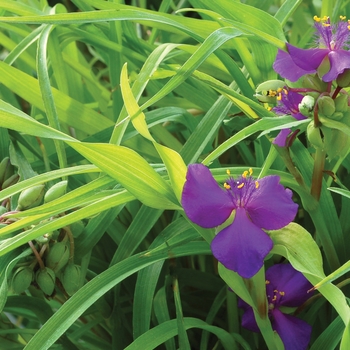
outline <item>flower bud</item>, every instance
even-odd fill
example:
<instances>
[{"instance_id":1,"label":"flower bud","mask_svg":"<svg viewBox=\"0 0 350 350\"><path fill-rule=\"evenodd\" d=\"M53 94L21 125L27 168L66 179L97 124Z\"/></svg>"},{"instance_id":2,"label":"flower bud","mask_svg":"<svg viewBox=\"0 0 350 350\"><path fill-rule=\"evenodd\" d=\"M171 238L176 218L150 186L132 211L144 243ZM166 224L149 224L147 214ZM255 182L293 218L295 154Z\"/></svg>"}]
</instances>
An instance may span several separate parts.
<instances>
[{"instance_id":1,"label":"flower bud","mask_svg":"<svg viewBox=\"0 0 350 350\"><path fill-rule=\"evenodd\" d=\"M0 163L0 184L2 184L3 183L5 179L6 169L10 163L10 158L8 157L6 157L2 159Z\"/></svg>"},{"instance_id":2,"label":"flower bud","mask_svg":"<svg viewBox=\"0 0 350 350\"><path fill-rule=\"evenodd\" d=\"M344 94L339 94L335 100L334 100L336 112L340 112L343 113L347 112L349 107L348 104L348 95Z\"/></svg>"},{"instance_id":3,"label":"flower bud","mask_svg":"<svg viewBox=\"0 0 350 350\"><path fill-rule=\"evenodd\" d=\"M76 265L72 263L69 263L66 267L62 273L61 281L64 288L68 295L72 295L79 289L80 285L80 277L81 271L80 266Z\"/></svg>"},{"instance_id":4,"label":"flower bud","mask_svg":"<svg viewBox=\"0 0 350 350\"><path fill-rule=\"evenodd\" d=\"M33 271L30 267L26 266L22 267L19 267L15 272L12 278L11 285L12 291L16 294L20 294L22 293L30 286L33 279Z\"/></svg>"},{"instance_id":5,"label":"flower bud","mask_svg":"<svg viewBox=\"0 0 350 350\"><path fill-rule=\"evenodd\" d=\"M315 128L314 121L312 121L308 124L307 129L307 137L310 143L316 148L323 148L324 146L322 138L320 132L320 128L316 127Z\"/></svg>"},{"instance_id":6,"label":"flower bud","mask_svg":"<svg viewBox=\"0 0 350 350\"><path fill-rule=\"evenodd\" d=\"M334 101L331 97L327 96L322 96L318 101L319 112L322 116L329 117L335 112L335 105Z\"/></svg>"},{"instance_id":7,"label":"flower bud","mask_svg":"<svg viewBox=\"0 0 350 350\"><path fill-rule=\"evenodd\" d=\"M20 176L18 174L14 174L9 177L3 182L2 189L5 189L17 183L19 179Z\"/></svg>"},{"instance_id":8,"label":"flower bud","mask_svg":"<svg viewBox=\"0 0 350 350\"><path fill-rule=\"evenodd\" d=\"M46 268L40 269L38 270L35 277L37 283L40 288L46 295L50 295L53 293L55 286L55 279L56 277L54 271L53 272L50 268L44 267Z\"/></svg>"},{"instance_id":9,"label":"flower bud","mask_svg":"<svg viewBox=\"0 0 350 350\"><path fill-rule=\"evenodd\" d=\"M63 180L65 181L61 181L52 186L46 193L44 197L44 202L47 203L59 198L65 194L68 182L67 180Z\"/></svg>"},{"instance_id":10,"label":"flower bud","mask_svg":"<svg viewBox=\"0 0 350 350\"><path fill-rule=\"evenodd\" d=\"M18 201L17 210L22 211L20 210L25 210L36 206L40 204L44 195L44 189L45 185L44 184L40 184L29 188L22 191L19 197Z\"/></svg>"},{"instance_id":11,"label":"flower bud","mask_svg":"<svg viewBox=\"0 0 350 350\"><path fill-rule=\"evenodd\" d=\"M350 71L349 69L345 69L343 73L339 74L336 80L336 84L337 83L339 87L349 87L350 85Z\"/></svg>"},{"instance_id":12,"label":"flower bud","mask_svg":"<svg viewBox=\"0 0 350 350\"><path fill-rule=\"evenodd\" d=\"M269 80L259 85L256 89L256 93L254 96L261 102L271 103L275 103L276 102L276 98L278 94L278 90L282 89L286 85L285 82L278 80Z\"/></svg>"},{"instance_id":13,"label":"flower bud","mask_svg":"<svg viewBox=\"0 0 350 350\"><path fill-rule=\"evenodd\" d=\"M85 227L82 221L80 220L76 222L75 222L70 225L70 228L74 238L77 238L83 231Z\"/></svg>"},{"instance_id":14,"label":"flower bud","mask_svg":"<svg viewBox=\"0 0 350 350\"><path fill-rule=\"evenodd\" d=\"M327 87L327 83L323 82L317 75L311 74L307 74L303 76L302 85L303 87L321 92L326 91Z\"/></svg>"},{"instance_id":15,"label":"flower bud","mask_svg":"<svg viewBox=\"0 0 350 350\"><path fill-rule=\"evenodd\" d=\"M69 248L65 242L58 242L53 245L47 255L45 262L46 266L53 270L56 273L65 266L68 262L70 254Z\"/></svg>"},{"instance_id":16,"label":"flower bud","mask_svg":"<svg viewBox=\"0 0 350 350\"><path fill-rule=\"evenodd\" d=\"M305 95L298 107L300 113L307 117L309 116L310 111L312 111L314 106L315 100L312 96L307 95L306 97Z\"/></svg>"},{"instance_id":17,"label":"flower bud","mask_svg":"<svg viewBox=\"0 0 350 350\"><path fill-rule=\"evenodd\" d=\"M2 215L6 213L8 211L7 208L1 205L0 206L0 215Z\"/></svg>"}]
</instances>

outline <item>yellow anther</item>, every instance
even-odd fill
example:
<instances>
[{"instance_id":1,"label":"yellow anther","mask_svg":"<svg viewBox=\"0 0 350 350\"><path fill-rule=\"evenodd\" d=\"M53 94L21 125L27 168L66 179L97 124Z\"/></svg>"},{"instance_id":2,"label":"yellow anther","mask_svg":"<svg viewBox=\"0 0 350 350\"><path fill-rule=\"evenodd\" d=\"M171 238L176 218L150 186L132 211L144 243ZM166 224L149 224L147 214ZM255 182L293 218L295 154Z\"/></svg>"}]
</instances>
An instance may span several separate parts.
<instances>
[{"instance_id":1,"label":"yellow anther","mask_svg":"<svg viewBox=\"0 0 350 350\"><path fill-rule=\"evenodd\" d=\"M328 21L329 20L329 16L323 16L322 21Z\"/></svg>"},{"instance_id":2,"label":"yellow anther","mask_svg":"<svg viewBox=\"0 0 350 350\"><path fill-rule=\"evenodd\" d=\"M255 180L255 188L258 189L260 185L257 180L256 182Z\"/></svg>"},{"instance_id":3,"label":"yellow anther","mask_svg":"<svg viewBox=\"0 0 350 350\"><path fill-rule=\"evenodd\" d=\"M283 92L287 95L288 94L288 90L287 89L283 89Z\"/></svg>"},{"instance_id":4,"label":"yellow anther","mask_svg":"<svg viewBox=\"0 0 350 350\"><path fill-rule=\"evenodd\" d=\"M223 186L224 186L224 188L228 190L231 189L231 186L225 182Z\"/></svg>"},{"instance_id":5,"label":"yellow anther","mask_svg":"<svg viewBox=\"0 0 350 350\"><path fill-rule=\"evenodd\" d=\"M346 16L343 16L341 15L339 16L340 20L345 20L346 18Z\"/></svg>"},{"instance_id":6,"label":"yellow anther","mask_svg":"<svg viewBox=\"0 0 350 350\"><path fill-rule=\"evenodd\" d=\"M226 170L227 175L231 175L231 173L229 169Z\"/></svg>"},{"instance_id":7,"label":"yellow anther","mask_svg":"<svg viewBox=\"0 0 350 350\"><path fill-rule=\"evenodd\" d=\"M332 26L328 23L324 23L323 26L325 27L329 27Z\"/></svg>"},{"instance_id":8,"label":"yellow anther","mask_svg":"<svg viewBox=\"0 0 350 350\"><path fill-rule=\"evenodd\" d=\"M350 25L346 27L348 28L346 29L350 30Z\"/></svg>"},{"instance_id":9,"label":"yellow anther","mask_svg":"<svg viewBox=\"0 0 350 350\"><path fill-rule=\"evenodd\" d=\"M275 294L272 299L272 301L276 301L277 298Z\"/></svg>"},{"instance_id":10,"label":"yellow anther","mask_svg":"<svg viewBox=\"0 0 350 350\"><path fill-rule=\"evenodd\" d=\"M240 189L244 187L244 183L242 183L238 185L238 186L236 187Z\"/></svg>"},{"instance_id":11,"label":"yellow anther","mask_svg":"<svg viewBox=\"0 0 350 350\"><path fill-rule=\"evenodd\" d=\"M277 100L280 101L282 100L282 95L280 92L277 97Z\"/></svg>"},{"instance_id":12,"label":"yellow anther","mask_svg":"<svg viewBox=\"0 0 350 350\"><path fill-rule=\"evenodd\" d=\"M276 289L272 291L275 293L278 293L278 290Z\"/></svg>"},{"instance_id":13,"label":"yellow anther","mask_svg":"<svg viewBox=\"0 0 350 350\"><path fill-rule=\"evenodd\" d=\"M267 280L265 282L266 285L270 284L270 282L271 281Z\"/></svg>"},{"instance_id":14,"label":"yellow anther","mask_svg":"<svg viewBox=\"0 0 350 350\"><path fill-rule=\"evenodd\" d=\"M285 292L282 291L278 293L281 295L282 296L286 295L285 294Z\"/></svg>"},{"instance_id":15,"label":"yellow anther","mask_svg":"<svg viewBox=\"0 0 350 350\"><path fill-rule=\"evenodd\" d=\"M272 107L268 106L266 109L269 111L273 110L272 109Z\"/></svg>"},{"instance_id":16,"label":"yellow anther","mask_svg":"<svg viewBox=\"0 0 350 350\"><path fill-rule=\"evenodd\" d=\"M248 171L244 171L242 175L243 179L244 177L245 179L248 174Z\"/></svg>"},{"instance_id":17,"label":"yellow anther","mask_svg":"<svg viewBox=\"0 0 350 350\"><path fill-rule=\"evenodd\" d=\"M278 88L276 91L279 93L282 92L283 89L282 88Z\"/></svg>"},{"instance_id":18,"label":"yellow anther","mask_svg":"<svg viewBox=\"0 0 350 350\"><path fill-rule=\"evenodd\" d=\"M321 18L315 15L313 18L315 20L313 21L320 22L321 19L319 19Z\"/></svg>"},{"instance_id":19,"label":"yellow anther","mask_svg":"<svg viewBox=\"0 0 350 350\"><path fill-rule=\"evenodd\" d=\"M249 168L249 175L252 176L253 172L252 168Z\"/></svg>"}]
</instances>

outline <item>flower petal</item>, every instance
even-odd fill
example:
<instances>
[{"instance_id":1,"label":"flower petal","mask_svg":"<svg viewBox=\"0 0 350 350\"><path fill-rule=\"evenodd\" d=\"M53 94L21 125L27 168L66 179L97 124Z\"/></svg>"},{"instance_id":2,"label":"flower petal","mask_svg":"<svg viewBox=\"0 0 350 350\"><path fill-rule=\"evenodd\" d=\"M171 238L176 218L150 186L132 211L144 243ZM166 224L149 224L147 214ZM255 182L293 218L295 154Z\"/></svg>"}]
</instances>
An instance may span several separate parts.
<instances>
[{"instance_id":1,"label":"flower petal","mask_svg":"<svg viewBox=\"0 0 350 350\"><path fill-rule=\"evenodd\" d=\"M317 48L307 49L301 49L287 43L287 48L290 55L295 64L300 68L311 73L315 73L318 68L325 57L329 53L329 49L321 49Z\"/></svg>"},{"instance_id":2,"label":"flower petal","mask_svg":"<svg viewBox=\"0 0 350 350\"><path fill-rule=\"evenodd\" d=\"M273 65L273 69L282 77L294 82L296 81L304 75L307 74L316 72L316 69L310 70L305 70L301 68L295 64L292 58L287 52L280 50L279 49L275 60L275 61Z\"/></svg>"},{"instance_id":3,"label":"flower petal","mask_svg":"<svg viewBox=\"0 0 350 350\"><path fill-rule=\"evenodd\" d=\"M286 350L306 350L308 346L310 340L312 328L308 323L293 316L283 314L280 310L276 309L272 311L272 326L274 330L278 333L282 340L284 344Z\"/></svg>"},{"instance_id":4,"label":"flower petal","mask_svg":"<svg viewBox=\"0 0 350 350\"><path fill-rule=\"evenodd\" d=\"M182 204L185 212L191 221L205 228L212 228L221 224L227 220L234 208L231 200L228 194L217 184L210 171L207 167L201 164L189 164L188 170L182 196Z\"/></svg>"},{"instance_id":5,"label":"flower petal","mask_svg":"<svg viewBox=\"0 0 350 350\"><path fill-rule=\"evenodd\" d=\"M292 191L284 188L279 182L279 176L271 175L273 176L267 176L259 180L258 181L259 187L254 191L245 207L252 221L257 226L269 230L274 230L282 228L291 222L294 218L298 209L298 205L292 201Z\"/></svg>"},{"instance_id":6,"label":"flower petal","mask_svg":"<svg viewBox=\"0 0 350 350\"><path fill-rule=\"evenodd\" d=\"M338 75L344 72L345 69L349 69L350 67L350 51L340 50L338 51L331 51L328 55L330 63L330 69L322 78L323 81L328 82L337 79Z\"/></svg>"},{"instance_id":7,"label":"flower petal","mask_svg":"<svg viewBox=\"0 0 350 350\"><path fill-rule=\"evenodd\" d=\"M256 322L254 314L252 307L239 298L238 301L238 307L243 309L244 311L243 315L242 316L241 322L242 327L243 327L254 332L260 332L260 330Z\"/></svg>"},{"instance_id":8,"label":"flower petal","mask_svg":"<svg viewBox=\"0 0 350 350\"><path fill-rule=\"evenodd\" d=\"M250 278L256 274L263 265L264 259L273 247L273 243L270 237L263 231L249 220L246 211L242 208L237 208L235 217L233 223L218 233L213 240L211 244L211 248L214 256L227 268L236 272L241 276L245 278Z\"/></svg>"},{"instance_id":9,"label":"flower petal","mask_svg":"<svg viewBox=\"0 0 350 350\"><path fill-rule=\"evenodd\" d=\"M282 129L276 137L272 143L278 145L280 147L286 147L286 144L287 138L291 132L292 130L288 128L286 129Z\"/></svg>"},{"instance_id":10,"label":"flower petal","mask_svg":"<svg viewBox=\"0 0 350 350\"><path fill-rule=\"evenodd\" d=\"M312 288L312 284L306 279L302 273L294 269L291 264L277 264L270 267L266 272L266 278L270 283L266 286L268 295L272 295L274 290L283 291L284 293L280 300L278 304L280 306L297 307L303 304L313 294L306 292Z\"/></svg>"}]
</instances>

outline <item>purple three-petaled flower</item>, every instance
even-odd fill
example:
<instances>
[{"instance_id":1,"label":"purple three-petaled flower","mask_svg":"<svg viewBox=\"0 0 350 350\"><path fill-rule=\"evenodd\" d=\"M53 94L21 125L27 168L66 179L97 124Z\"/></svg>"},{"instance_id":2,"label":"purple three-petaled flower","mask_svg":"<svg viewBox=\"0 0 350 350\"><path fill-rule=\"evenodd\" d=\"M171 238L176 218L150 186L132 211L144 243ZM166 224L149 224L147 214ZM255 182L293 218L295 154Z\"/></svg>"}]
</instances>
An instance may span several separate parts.
<instances>
[{"instance_id":1,"label":"purple three-petaled flower","mask_svg":"<svg viewBox=\"0 0 350 350\"><path fill-rule=\"evenodd\" d=\"M229 177L222 188L220 187L207 167L201 164L189 165L182 196L182 204L185 212L189 219L200 226L206 228L213 228L222 224L230 217L232 212L235 211L235 216L233 222L219 232L212 241L211 246L213 254L225 267L234 271L245 278L250 278L256 274L263 265L264 259L273 247L273 242L267 233L262 230L274 230L282 228L291 222L295 217L298 207L292 200L292 192L281 185L279 176L272 175L257 180L253 178L251 169L237 179Z\"/></svg>"},{"instance_id":2,"label":"purple three-petaled flower","mask_svg":"<svg viewBox=\"0 0 350 350\"><path fill-rule=\"evenodd\" d=\"M268 303L268 314L273 329L278 333L284 344L286 350L306 350L309 343L312 329L310 325L304 321L294 316L283 313L280 309L282 307L288 307L293 308L301 306L311 295L308 291L313 287L303 275L303 274L296 270L289 264L278 264L269 268L266 272L266 291ZM252 307L240 299L238 305L245 310L242 319L242 326L254 332L260 332L256 322Z\"/></svg>"},{"instance_id":3,"label":"purple three-petaled flower","mask_svg":"<svg viewBox=\"0 0 350 350\"><path fill-rule=\"evenodd\" d=\"M319 48L301 49L287 43L287 52L279 50L275 61L273 65L274 70L283 77L293 82L297 81L301 77L306 74L316 73L321 64L329 67L328 71L322 76L322 80L326 82L330 82L335 79L347 69L350 69L350 53L348 50L350 46L349 42L350 36L349 23L341 16L341 21L335 24L331 24L328 16L321 19L315 16L316 40Z\"/></svg>"},{"instance_id":4,"label":"purple three-petaled flower","mask_svg":"<svg viewBox=\"0 0 350 350\"><path fill-rule=\"evenodd\" d=\"M281 115L292 115L295 119L300 120L307 119L304 115L299 112L299 108L298 106L301 102L304 96L296 92L284 88L279 94L277 98L278 102L278 105L272 109L276 114ZM272 143L279 145L277 146L283 147L287 146L288 140L291 133L291 129L287 128L286 129L282 129Z\"/></svg>"}]
</instances>

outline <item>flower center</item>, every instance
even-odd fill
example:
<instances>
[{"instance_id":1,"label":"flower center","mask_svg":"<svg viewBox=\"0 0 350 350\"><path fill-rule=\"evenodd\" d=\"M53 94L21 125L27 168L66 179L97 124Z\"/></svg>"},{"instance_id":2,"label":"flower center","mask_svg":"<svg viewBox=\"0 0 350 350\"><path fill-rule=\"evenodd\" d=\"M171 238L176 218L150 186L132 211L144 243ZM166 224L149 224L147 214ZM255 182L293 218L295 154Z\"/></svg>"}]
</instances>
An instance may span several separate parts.
<instances>
[{"instance_id":1,"label":"flower center","mask_svg":"<svg viewBox=\"0 0 350 350\"><path fill-rule=\"evenodd\" d=\"M248 203L250 198L254 191L258 189L260 185L256 179L252 177L253 171L251 168L248 170L243 172L243 174L236 180L231 177L225 182L223 186L229 193L231 197L235 207L244 207ZM230 175L229 169L226 174Z\"/></svg>"},{"instance_id":2,"label":"flower center","mask_svg":"<svg viewBox=\"0 0 350 350\"><path fill-rule=\"evenodd\" d=\"M284 291L280 291L276 289L274 289L271 296L271 294L269 294L267 295L268 303L268 309L271 310L275 309L275 307L279 307L278 306L281 302L285 293ZM271 281L266 280L266 284L269 284L270 282Z\"/></svg>"}]
</instances>

